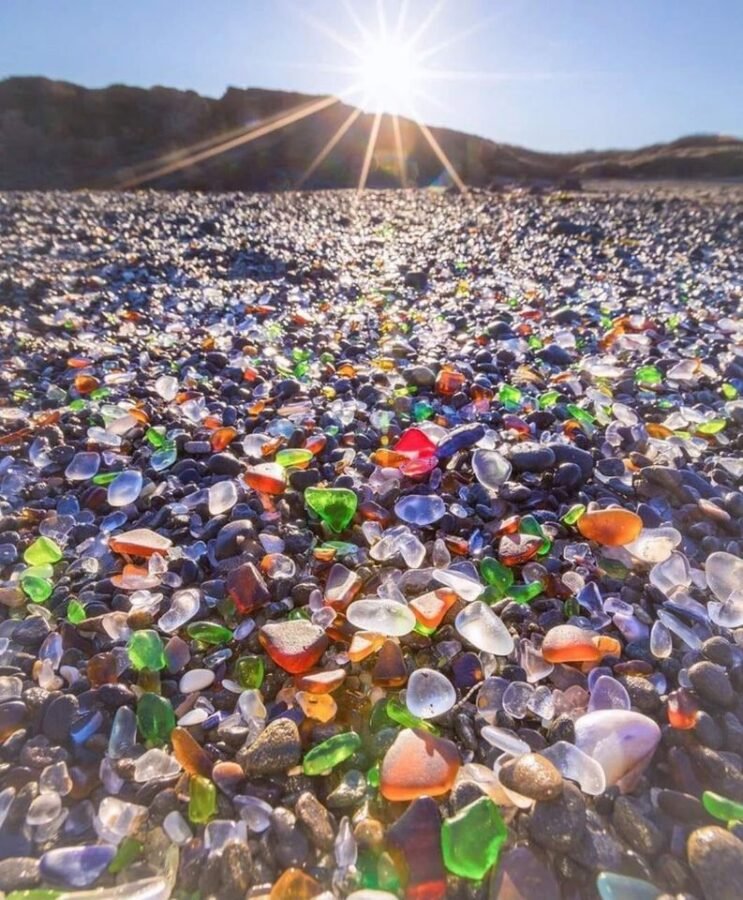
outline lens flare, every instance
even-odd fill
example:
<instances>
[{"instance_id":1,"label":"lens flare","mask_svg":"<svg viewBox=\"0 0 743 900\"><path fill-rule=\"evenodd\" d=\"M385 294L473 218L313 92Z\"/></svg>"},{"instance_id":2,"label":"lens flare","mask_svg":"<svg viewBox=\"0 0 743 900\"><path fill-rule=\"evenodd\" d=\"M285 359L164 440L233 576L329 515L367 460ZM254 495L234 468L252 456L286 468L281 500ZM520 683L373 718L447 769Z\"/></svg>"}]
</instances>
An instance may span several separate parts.
<instances>
[{"instance_id":1,"label":"lens flare","mask_svg":"<svg viewBox=\"0 0 743 900\"><path fill-rule=\"evenodd\" d=\"M421 76L421 71L415 50L410 43L391 35L380 35L364 42L361 51L361 60L358 70L358 77L364 93L364 105L370 112L397 113L411 95L415 93Z\"/></svg>"}]
</instances>

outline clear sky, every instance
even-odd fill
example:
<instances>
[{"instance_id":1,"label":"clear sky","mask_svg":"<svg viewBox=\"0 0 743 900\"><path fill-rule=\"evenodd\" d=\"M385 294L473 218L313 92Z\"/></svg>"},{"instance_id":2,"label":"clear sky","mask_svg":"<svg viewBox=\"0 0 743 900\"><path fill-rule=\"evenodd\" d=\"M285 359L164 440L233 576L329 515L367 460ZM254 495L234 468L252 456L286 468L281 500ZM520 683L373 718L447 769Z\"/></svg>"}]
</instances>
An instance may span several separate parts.
<instances>
[{"instance_id":1,"label":"clear sky","mask_svg":"<svg viewBox=\"0 0 743 900\"><path fill-rule=\"evenodd\" d=\"M340 94L361 77L362 90L348 97L349 102L407 115L414 113L429 124L445 126L536 149L559 150L638 146L703 131L743 136L743 0L443 0L436 15L437 0L225 0L0 0L0 75L42 75L94 87L117 83L145 86L161 84L219 97L228 85ZM406 43L429 20L412 57ZM392 41L401 5L407 7L398 39ZM386 24L387 41L379 47L380 20ZM357 26L359 19L373 35L363 39ZM345 71L361 65L361 73Z\"/></svg>"}]
</instances>

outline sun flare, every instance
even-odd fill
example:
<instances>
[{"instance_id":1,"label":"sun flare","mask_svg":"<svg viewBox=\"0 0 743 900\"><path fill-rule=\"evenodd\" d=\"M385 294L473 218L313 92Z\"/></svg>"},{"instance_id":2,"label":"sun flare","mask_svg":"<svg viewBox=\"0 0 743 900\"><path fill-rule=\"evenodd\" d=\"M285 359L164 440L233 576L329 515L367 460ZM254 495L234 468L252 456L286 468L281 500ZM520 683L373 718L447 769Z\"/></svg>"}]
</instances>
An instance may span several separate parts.
<instances>
[{"instance_id":1,"label":"sun flare","mask_svg":"<svg viewBox=\"0 0 743 900\"><path fill-rule=\"evenodd\" d=\"M360 50L360 63L358 69L360 88L364 96L362 103L367 110L373 112L395 112L416 93L422 74L422 69L413 45L394 36L383 35L371 37L365 41Z\"/></svg>"}]
</instances>

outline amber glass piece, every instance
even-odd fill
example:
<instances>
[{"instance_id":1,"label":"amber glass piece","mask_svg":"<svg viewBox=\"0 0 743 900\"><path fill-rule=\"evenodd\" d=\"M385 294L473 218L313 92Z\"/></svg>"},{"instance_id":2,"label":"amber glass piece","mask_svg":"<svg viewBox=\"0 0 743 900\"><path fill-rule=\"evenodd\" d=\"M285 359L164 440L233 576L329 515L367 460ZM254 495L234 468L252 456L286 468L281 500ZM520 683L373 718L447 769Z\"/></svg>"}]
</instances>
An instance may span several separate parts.
<instances>
[{"instance_id":1,"label":"amber glass piece","mask_svg":"<svg viewBox=\"0 0 743 900\"><path fill-rule=\"evenodd\" d=\"M394 688L403 686L407 682L408 674L399 644L389 638L384 643L379 652L372 674L372 680L375 685L387 688Z\"/></svg>"},{"instance_id":2,"label":"amber glass piece","mask_svg":"<svg viewBox=\"0 0 743 900\"><path fill-rule=\"evenodd\" d=\"M314 694L323 694L330 693L337 689L343 682L346 676L345 670L340 668L316 671L295 676L294 681L294 685L298 691L303 691Z\"/></svg>"},{"instance_id":3,"label":"amber glass piece","mask_svg":"<svg viewBox=\"0 0 743 900\"><path fill-rule=\"evenodd\" d=\"M512 534L506 534L501 538L498 549L498 559L505 565L511 567L525 563L534 557L542 546L543 538L529 534L516 533Z\"/></svg>"},{"instance_id":4,"label":"amber glass piece","mask_svg":"<svg viewBox=\"0 0 743 900\"><path fill-rule=\"evenodd\" d=\"M439 373L435 383L436 391L443 396L452 396L463 388L466 380L464 375L445 366Z\"/></svg>"},{"instance_id":5,"label":"amber glass piece","mask_svg":"<svg viewBox=\"0 0 743 900\"><path fill-rule=\"evenodd\" d=\"M669 723L672 728L680 730L690 730L696 723L699 707L695 697L688 691L681 688L669 694L667 700L667 714Z\"/></svg>"},{"instance_id":6,"label":"amber glass piece","mask_svg":"<svg viewBox=\"0 0 743 900\"><path fill-rule=\"evenodd\" d=\"M603 656L621 651L621 648L616 640L599 635L589 630L570 625L561 625L551 629L545 637L541 650L544 659L550 663L593 662L600 660Z\"/></svg>"},{"instance_id":7,"label":"amber glass piece","mask_svg":"<svg viewBox=\"0 0 743 900\"><path fill-rule=\"evenodd\" d=\"M444 542L451 553L460 556L466 556L469 550L469 545L467 539L452 535L444 535Z\"/></svg>"},{"instance_id":8,"label":"amber glass piece","mask_svg":"<svg viewBox=\"0 0 743 900\"><path fill-rule=\"evenodd\" d=\"M385 641L384 635L371 632L360 631L355 633L352 638L348 651L349 659L353 662L359 662L367 657L381 648Z\"/></svg>"},{"instance_id":9,"label":"amber glass piece","mask_svg":"<svg viewBox=\"0 0 743 900\"><path fill-rule=\"evenodd\" d=\"M359 506L359 512L364 520L379 522L383 527L387 527L393 523L393 515L390 511L385 509L374 501L367 500L362 502Z\"/></svg>"},{"instance_id":10,"label":"amber glass piece","mask_svg":"<svg viewBox=\"0 0 743 900\"><path fill-rule=\"evenodd\" d=\"M76 375L73 381L74 386L78 393L83 394L89 394L101 385L98 379L89 375Z\"/></svg>"},{"instance_id":11,"label":"amber glass piece","mask_svg":"<svg viewBox=\"0 0 743 900\"><path fill-rule=\"evenodd\" d=\"M635 540L639 535L643 527L642 519L636 514L628 510L617 508L587 512L578 520L577 527L581 535L588 540L592 540L606 546L622 546Z\"/></svg>"},{"instance_id":12,"label":"amber glass piece","mask_svg":"<svg viewBox=\"0 0 743 900\"><path fill-rule=\"evenodd\" d=\"M644 424L649 436L660 439L664 439L673 435L673 431L666 426L659 423L648 422Z\"/></svg>"},{"instance_id":13,"label":"amber glass piece","mask_svg":"<svg viewBox=\"0 0 743 900\"><path fill-rule=\"evenodd\" d=\"M253 563L246 563L229 572L226 582L227 590L237 609L242 613L246 615L263 606L269 601L271 596L267 586L261 574Z\"/></svg>"},{"instance_id":14,"label":"amber glass piece","mask_svg":"<svg viewBox=\"0 0 743 900\"><path fill-rule=\"evenodd\" d=\"M441 588L426 593L410 601L409 606L413 611L418 622L426 628L431 629L437 628L450 608L457 601L457 596L452 590Z\"/></svg>"},{"instance_id":15,"label":"amber glass piece","mask_svg":"<svg viewBox=\"0 0 743 900\"><path fill-rule=\"evenodd\" d=\"M446 872L443 864L441 848L441 819L437 803L430 797L420 797L413 801L405 812L390 828L387 834L387 847L399 869L407 869L408 878L405 894L406 900L437 900L446 896Z\"/></svg>"},{"instance_id":16,"label":"amber glass piece","mask_svg":"<svg viewBox=\"0 0 743 900\"><path fill-rule=\"evenodd\" d=\"M308 671L319 661L328 645L329 641L323 629L306 620L298 619L286 621L266 623L259 631L259 640L271 659L279 666L291 674L300 674Z\"/></svg>"},{"instance_id":17,"label":"amber glass piece","mask_svg":"<svg viewBox=\"0 0 743 900\"><path fill-rule=\"evenodd\" d=\"M67 363L68 367L77 369L81 368L85 368L92 365L92 360L87 358L77 357L68 358Z\"/></svg>"},{"instance_id":18,"label":"amber glass piece","mask_svg":"<svg viewBox=\"0 0 743 900\"><path fill-rule=\"evenodd\" d=\"M231 427L220 427L215 430L210 437L210 441L212 448L215 452L222 452L237 436L237 430Z\"/></svg>"},{"instance_id":19,"label":"amber glass piece","mask_svg":"<svg viewBox=\"0 0 743 900\"><path fill-rule=\"evenodd\" d=\"M405 462L409 461L409 457L405 453L400 453L390 449L381 449L374 452L371 457L371 461L376 465L384 467L396 468L401 466Z\"/></svg>"},{"instance_id":20,"label":"amber glass piece","mask_svg":"<svg viewBox=\"0 0 743 900\"><path fill-rule=\"evenodd\" d=\"M497 535L500 536L507 534L513 534L518 533L521 519L520 515L514 515L508 517L501 522L498 528Z\"/></svg>"},{"instance_id":21,"label":"amber glass piece","mask_svg":"<svg viewBox=\"0 0 743 900\"><path fill-rule=\"evenodd\" d=\"M303 691L298 691L295 698L297 703L307 718L324 723L334 720L338 710L337 704L330 694L313 694Z\"/></svg>"},{"instance_id":22,"label":"amber glass piece","mask_svg":"<svg viewBox=\"0 0 743 900\"><path fill-rule=\"evenodd\" d=\"M286 472L282 466L274 463L263 463L250 468L244 473L243 478L247 485L260 493L271 495L279 495L285 492L287 481Z\"/></svg>"},{"instance_id":23,"label":"amber glass piece","mask_svg":"<svg viewBox=\"0 0 743 900\"><path fill-rule=\"evenodd\" d=\"M426 732L407 728L402 730L384 756L380 772L380 791L385 798L392 801L410 801L422 796L438 796L447 792L451 789L461 764L459 753L454 743Z\"/></svg>"},{"instance_id":24,"label":"amber glass piece","mask_svg":"<svg viewBox=\"0 0 743 900\"><path fill-rule=\"evenodd\" d=\"M323 892L322 886L315 879L296 868L291 868L284 871L274 884L270 891L269 900L310 900Z\"/></svg>"},{"instance_id":25,"label":"amber glass piece","mask_svg":"<svg viewBox=\"0 0 743 900\"><path fill-rule=\"evenodd\" d=\"M323 434L309 436L305 442L304 448L311 451L316 456L323 450L327 442L327 437Z\"/></svg>"},{"instance_id":26,"label":"amber glass piece","mask_svg":"<svg viewBox=\"0 0 743 900\"><path fill-rule=\"evenodd\" d=\"M186 772L192 775L199 775L207 778L211 777L213 765L211 758L186 728L175 727L170 735L170 739L175 757Z\"/></svg>"},{"instance_id":27,"label":"amber glass piece","mask_svg":"<svg viewBox=\"0 0 743 900\"><path fill-rule=\"evenodd\" d=\"M92 688L97 688L104 684L112 684L117 682L117 666L115 657L112 653L104 652L95 655L88 660L86 669L88 680Z\"/></svg>"}]
</instances>

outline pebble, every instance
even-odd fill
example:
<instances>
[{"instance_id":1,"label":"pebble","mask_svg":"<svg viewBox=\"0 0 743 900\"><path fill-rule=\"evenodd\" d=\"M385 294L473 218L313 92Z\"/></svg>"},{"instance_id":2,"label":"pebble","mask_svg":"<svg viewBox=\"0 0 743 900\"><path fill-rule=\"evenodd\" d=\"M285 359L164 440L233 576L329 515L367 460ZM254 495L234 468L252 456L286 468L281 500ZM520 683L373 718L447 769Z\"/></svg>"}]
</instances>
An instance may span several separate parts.
<instances>
[{"instance_id":1,"label":"pebble","mask_svg":"<svg viewBox=\"0 0 743 900\"><path fill-rule=\"evenodd\" d=\"M299 732L295 723L287 718L280 718L269 723L253 743L241 753L238 760L248 776L267 775L284 772L299 763L302 755Z\"/></svg>"},{"instance_id":2,"label":"pebble","mask_svg":"<svg viewBox=\"0 0 743 900\"><path fill-rule=\"evenodd\" d=\"M579 846L586 829L586 811L584 798L580 790L570 783L566 782L560 795L556 799L537 802L528 826L531 837L541 846L558 853L565 853Z\"/></svg>"},{"instance_id":3,"label":"pebble","mask_svg":"<svg viewBox=\"0 0 743 900\"><path fill-rule=\"evenodd\" d=\"M36 887L41 881L40 864L38 860L30 857L17 857L0 861L0 890L7 891L26 890Z\"/></svg>"},{"instance_id":4,"label":"pebble","mask_svg":"<svg viewBox=\"0 0 743 900\"><path fill-rule=\"evenodd\" d=\"M736 900L740 895L740 887L743 877L743 842L728 831L716 826L707 826L694 831L688 836L687 853L690 868L700 884L705 900Z\"/></svg>"},{"instance_id":5,"label":"pebble","mask_svg":"<svg viewBox=\"0 0 743 900\"><path fill-rule=\"evenodd\" d=\"M696 663L689 668L688 676L695 691L706 701L714 705L728 707L735 702L735 694L728 675L723 666L705 660Z\"/></svg>"},{"instance_id":6,"label":"pebble","mask_svg":"<svg viewBox=\"0 0 743 900\"><path fill-rule=\"evenodd\" d=\"M8 263L0 289L25 316L0 314L0 333L7 347L0 412L0 604L8 609L0 628L0 876L12 883L90 889L113 899L198 893L242 900L249 891L273 898L364 894L495 897L714 895L733 858L689 875L682 847L689 830L739 819L743 731L737 699L743 680L736 630L743 624L739 436L743 371L732 224L739 213L730 193L702 200L668 187L619 192L470 192L367 192L348 216L340 194L244 195L25 193L0 204L0 251ZM719 840L739 841L735 824Z\"/></svg>"},{"instance_id":7,"label":"pebble","mask_svg":"<svg viewBox=\"0 0 743 900\"><path fill-rule=\"evenodd\" d=\"M501 782L505 787L522 795L538 801L553 800L561 794L563 786L563 778L557 768L546 758L536 753L525 753L516 759L505 763L500 769L498 775Z\"/></svg>"}]
</instances>

